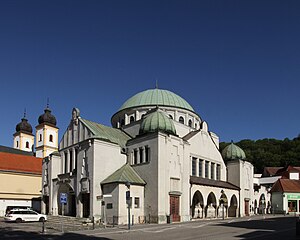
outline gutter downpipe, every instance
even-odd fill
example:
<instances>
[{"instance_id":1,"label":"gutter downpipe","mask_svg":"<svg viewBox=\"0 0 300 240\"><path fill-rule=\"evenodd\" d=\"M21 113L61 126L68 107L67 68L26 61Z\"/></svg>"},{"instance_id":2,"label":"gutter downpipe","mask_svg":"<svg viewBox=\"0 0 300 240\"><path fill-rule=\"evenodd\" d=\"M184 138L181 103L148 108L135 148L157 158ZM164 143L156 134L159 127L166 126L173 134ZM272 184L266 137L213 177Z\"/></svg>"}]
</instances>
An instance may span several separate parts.
<instances>
[{"instance_id":1,"label":"gutter downpipe","mask_svg":"<svg viewBox=\"0 0 300 240\"><path fill-rule=\"evenodd\" d=\"M190 214L190 222L192 219L192 214L191 216L192 211L191 206L191 193L192 183L190 183L189 195L189 199L190 211L189 210Z\"/></svg>"},{"instance_id":2,"label":"gutter downpipe","mask_svg":"<svg viewBox=\"0 0 300 240\"><path fill-rule=\"evenodd\" d=\"M240 219L241 215L241 211L240 213L241 207L240 209L241 202L241 198L240 193L241 189L239 187L239 212L238 216Z\"/></svg>"}]
</instances>

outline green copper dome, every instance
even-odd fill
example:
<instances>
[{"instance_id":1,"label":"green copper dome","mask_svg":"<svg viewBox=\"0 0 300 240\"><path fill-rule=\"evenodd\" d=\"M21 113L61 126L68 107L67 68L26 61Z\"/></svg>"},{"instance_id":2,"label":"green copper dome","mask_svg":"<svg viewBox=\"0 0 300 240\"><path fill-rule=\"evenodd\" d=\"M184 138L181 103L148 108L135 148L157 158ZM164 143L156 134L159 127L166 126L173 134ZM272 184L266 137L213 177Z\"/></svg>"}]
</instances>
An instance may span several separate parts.
<instances>
[{"instance_id":1,"label":"green copper dome","mask_svg":"<svg viewBox=\"0 0 300 240\"><path fill-rule=\"evenodd\" d=\"M142 134L160 131L170 134L172 134L176 135L176 130L173 121L163 112L157 109L153 110L155 111L149 113L144 117L140 126L140 129L139 133Z\"/></svg>"},{"instance_id":2,"label":"green copper dome","mask_svg":"<svg viewBox=\"0 0 300 240\"><path fill-rule=\"evenodd\" d=\"M231 144L230 144L224 148L222 152L222 156L224 159L231 160L240 159L242 160L246 158L245 152L239 147L231 142Z\"/></svg>"},{"instance_id":3,"label":"green copper dome","mask_svg":"<svg viewBox=\"0 0 300 240\"><path fill-rule=\"evenodd\" d=\"M159 89L155 88L157 89L151 89L140 92L130 98L123 104L119 110L120 111L124 109L133 108L131 107L147 106L151 105L152 106L169 106L176 107L189 110L194 112L194 110L188 102L176 94L167 90L163 90Z\"/></svg>"}]
</instances>

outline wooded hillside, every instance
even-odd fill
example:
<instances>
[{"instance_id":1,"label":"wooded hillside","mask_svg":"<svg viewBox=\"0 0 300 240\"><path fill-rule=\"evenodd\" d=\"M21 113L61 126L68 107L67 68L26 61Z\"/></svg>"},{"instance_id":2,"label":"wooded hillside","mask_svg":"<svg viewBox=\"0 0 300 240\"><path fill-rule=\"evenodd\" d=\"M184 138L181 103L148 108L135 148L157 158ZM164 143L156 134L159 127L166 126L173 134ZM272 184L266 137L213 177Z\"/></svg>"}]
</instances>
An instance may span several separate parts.
<instances>
[{"instance_id":1,"label":"wooded hillside","mask_svg":"<svg viewBox=\"0 0 300 240\"><path fill-rule=\"evenodd\" d=\"M298 137L291 140L287 138L283 140L271 139L254 140L246 139L236 143L235 144L243 149L246 155L246 160L252 163L255 169L255 173L262 173L264 167L283 167L287 165L300 166L300 134ZM221 151L230 143L222 142L220 144L220 152Z\"/></svg>"}]
</instances>

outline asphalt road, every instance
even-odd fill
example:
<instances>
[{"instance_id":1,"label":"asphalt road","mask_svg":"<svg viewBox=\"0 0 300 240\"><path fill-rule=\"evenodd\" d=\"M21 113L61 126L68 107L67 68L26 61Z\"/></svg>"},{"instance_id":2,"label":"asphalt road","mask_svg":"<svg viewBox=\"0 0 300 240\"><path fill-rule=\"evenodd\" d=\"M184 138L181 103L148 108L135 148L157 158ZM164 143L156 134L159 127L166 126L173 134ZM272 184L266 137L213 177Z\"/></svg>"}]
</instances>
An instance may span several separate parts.
<instances>
[{"instance_id":1,"label":"asphalt road","mask_svg":"<svg viewBox=\"0 0 300 240\"><path fill-rule=\"evenodd\" d=\"M287 240L300 239L296 235L296 224L297 218L288 216L268 216L264 218L261 216L254 216L256 217L220 220L202 220L185 223L180 223L157 225L134 225L130 231L126 229L126 227L101 229L64 233L49 233L40 234L41 226L39 223L23 223L18 225L9 223L0 222L0 239L4 239L29 240L34 239L53 240L66 239L109 240L127 240L131 239L140 240L173 240L177 239L184 240L196 239L203 240L220 240L242 239ZM300 222L299 224L299 232L300 230Z\"/></svg>"}]
</instances>

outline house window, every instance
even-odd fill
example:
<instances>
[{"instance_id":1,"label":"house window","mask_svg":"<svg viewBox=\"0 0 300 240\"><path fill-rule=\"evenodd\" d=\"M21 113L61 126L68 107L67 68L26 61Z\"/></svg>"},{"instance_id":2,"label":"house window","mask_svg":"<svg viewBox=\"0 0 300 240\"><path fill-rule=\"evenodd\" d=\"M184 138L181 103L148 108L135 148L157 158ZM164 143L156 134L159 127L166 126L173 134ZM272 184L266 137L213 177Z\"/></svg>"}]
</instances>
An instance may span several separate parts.
<instances>
[{"instance_id":1,"label":"house window","mask_svg":"<svg viewBox=\"0 0 300 240\"><path fill-rule=\"evenodd\" d=\"M73 169L73 153L71 150L69 153L70 158L69 156L70 161L70 165L68 166L70 166L69 171L70 173Z\"/></svg>"},{"instance_id":2,"label":"house window","mask_svg":"<svg viewBox=\"0 0 300 240\"><path fill-rule=\"evenodd\" d=\"M217 164L216 173L217 180L220 180L220 176L221 170L220 172L221 168L220 170L221 167L220 164Z\"/></svg>"},{"instance_id":3,"label":"house window","mask_svg":"<svg viewBox=\"0 0 300 240\"><path fill-rule=\"evenodd\" d=\"M145 149L141 148L139 150L140 159L140 163L143 163L144 161L144 150Z\"/></svg>"},{"instance_id":4,"label":"house window","mask_svg":"<svg viewBox=\"0 0 300 240\"><path fill-rule=\"evenodd\" d=\"M196 176L196 163L197 159L193 157L192 160L192 176Z\"/></svg>"},{"instance_id":5,"label":"house window","mask_svg":"<svg viewBox=\"0 0 300 240\"><path fill-rule=\"evenodd\" d=\"M131 116L130 119L130 123L134 122L134 116Z\"/></svg>"},{"instance_id":6,"label":"house window","mask_svg":"<svg viewBox=\"0 0 300 240\"><path fill-rule=\"evenodd\" d=\"M205 161L205 178L209 178L209 162L207 161Z\"/></svg>"},{"instance_id":7,"label":"house window","mask_svg":"<svg viewBox=\"0 0 300 240\"><path fill-rule=\"evenodd\" d=\"M123 118L121 121L121 126L124 126L125 124L125 120Z\"/></svg>"},{"instance_id":8,"label":"house window","mask_svg":"<svg viewBox=\"0 0 300 240\"><path fill-rule=\"evenodd\" d=\"M50 134L49 137L49 142L53 142L53 135Z\"/></svg>"},{"instance_id":9,"label":"house window","mask_svg":"<svg viewBox=\"0 0 300 240\"><path fill-rule=\"evenodd\" d=\"M183 124L184 124L184 119L181 115L179 118L179 122Z\"/></svg>"},{"instance_id":10,"label":"house window","mask_svg":"<svg viewBox=\"0 0 300 240\"><path fill-rule=\"evenodd\" d=\"M107 203L106 205L106 209L112 209L113 207L113 203Z\"/></svg>"},{"instance_id":11,"label":"house window","mask_svg":"<svg viewBox=\"0 0 300 240\"><path fill-rule=\"evenodd\" d=\"M42 134L39 134L39 142L43 141L42 140Z\"/></svg>"},{"instance_id":12,"label":"house window","mask_svg":"<svg viewBox=\"0 0 300 240\"><path fill-rule=\"evenodd\" d=\"M146 157L145 162L149 162L150 158L150 149L147 145L145 148L145 159Z\"/></svg>"},{"instance_id":13,"label":"house window","mask_svg":"<svg viewBox=\"0 0 300 240\"><path fill-rule=\"evenodd\" d=\"M77 169L77 165L78 155L78 150L76 147L75 152L75 164L74 169Z\"/></svg>"},{"instance_id":14,"label":"house window","mask_svg":"<svg viewBox=\"0 0 300 240\"><path fill-rule=\"evenodd\" d=\"M16 147L19 147L19 143L20 142L16 141Z\"/></svg>"},{"instance_id":15,"label":"house window","mask_svg":"<svg viewBox=\"0 0 300 240\"><path fill-rule=\"evenodd\" d=\"M134 200L134 208L140 208L140 198L139 197L135 197Z\"/></svg>"},{"instance_id":16,"label":"house window","mask_svg":"<svg viewBox=\"0 0 300 240\"><path fill-rule=\"evenodd\" d=\"M138 164L138 151L136 148L134 151L134 164Z\"/></svg>"},{"instance_id":17,"label":"house window","mask_svg":"<svg viewBox=\"0 0 300 240\"><path fill-rule=\"evenodd\" d=\"M204 175L202 175L203 167L202 169L203 160L200 159L199 162L198 169L200 178L201 177Z\"/></svg>"},{"instance_id":18,"label":"house window","mask_svg":"<svg viewBox=\"0 0 300 240\"><path fill-rule=\"evenodd\" d=\"M64 152L64 172L67 173L67 166L68 160L68 156L67 152Z\"/></svg>"},{"instance_id":19,"label":"house window","mask_svg":"<svg viewBox=\"0 0 300 240\"><path fill-rule=\"evenodd\" d=\"M191 126L192 128L192 120L189 120L188 124L190 128Z\"/></svg>"},{"instance_id":20,"label":"house window","mask_svg":"<svg viewBox=\"0 0 300 240\"><path fill-rule=\"evenodd\" d=\"M27 140L26 144L26 148L30 149L29 148L29 142Z\"/></svg>"},{"instance_id":21,"label":"house window","mask_svg":"<svg viewBox=\"0 0 300 240\"><path fill-rule=\"evenodd\" d=\"M169 118L173 120L173 116L171 115L169 115Z\"/></svg>"},{"instance_id":22,"label":"house window","mask_svg":"<svg viewBox=\"0 0 300 240\"><path fill-rule=\"evenodd\" d=\"M215 179L215 173L214 169L215 167L215 163L211 163L211 179Z\"/></svg>"},{"instance_id":23,"label":"house window","mask_svg":"<svg viewBox=\"0 0 300 240\"><path fill-rule=\"evenodd\" d=\"M195 123L195 129L197 129L197 123Z\"/></svg>"}]
</instances>

